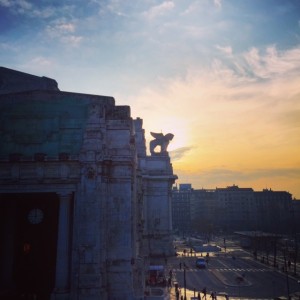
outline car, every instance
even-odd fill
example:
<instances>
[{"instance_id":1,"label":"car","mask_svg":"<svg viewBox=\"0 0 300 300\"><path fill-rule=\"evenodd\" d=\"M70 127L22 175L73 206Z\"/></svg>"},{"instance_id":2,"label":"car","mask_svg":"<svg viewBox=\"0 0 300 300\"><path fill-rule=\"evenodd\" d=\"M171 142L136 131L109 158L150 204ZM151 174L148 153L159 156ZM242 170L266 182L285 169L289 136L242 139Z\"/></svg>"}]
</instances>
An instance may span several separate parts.
<instances>
[{"instance_id":1,"label":"car","mask_svg":"<svg viewBox=\"0 0 300 300\"><path fill-rule=\"evenodd\" d=\"M197 258L196 263L196 267L199 268L206 268L206 262L204 258Z\"/></svg>"}]
</instances>

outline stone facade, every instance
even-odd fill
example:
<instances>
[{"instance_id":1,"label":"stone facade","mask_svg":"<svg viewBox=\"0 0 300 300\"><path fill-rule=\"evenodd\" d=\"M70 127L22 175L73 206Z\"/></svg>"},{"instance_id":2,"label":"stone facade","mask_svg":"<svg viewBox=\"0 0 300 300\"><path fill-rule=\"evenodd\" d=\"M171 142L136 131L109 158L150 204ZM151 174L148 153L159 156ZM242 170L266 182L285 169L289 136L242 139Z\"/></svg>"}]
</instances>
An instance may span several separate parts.
<instances>
[{"instance_id":1,"label":"stone facade","mask_svg":"<svg viewBox=\"0 0 300 300\"><path fill-rule=\"evenodd\" d=\"M146 201L144 209L145 209L145 222L146 244L144 244L148 249L149 256L169 256L175 254L172 245L172 216L171 199L172 195L171 193L172 185L177 178L174 174L170 163L170 159L168 155L164 156L153 155L145 158L145 171L144 177L145 197Z\"/></svg>"},{"instance_id":2,"label":"stone facade","mask_svg":"<svg viewBox=\"0 0 300 300\"><path fill-rule=\"evenodd\" d=\"M132 120L129 106L116 106L113 98L109 97L65 92L59 91L55 81L7 69L0 68L0 80L3 84L0 94L0 118L1 122L0 137L0 235L5 242L0 244L0 299L13 295L17 297L22 293L35 294L37 299L144 299L145 271L151 255L171 255L173 248L171 244L171 187L175 179L168 154L147 156L142 119Z\"/></svg>"}]
</instances>

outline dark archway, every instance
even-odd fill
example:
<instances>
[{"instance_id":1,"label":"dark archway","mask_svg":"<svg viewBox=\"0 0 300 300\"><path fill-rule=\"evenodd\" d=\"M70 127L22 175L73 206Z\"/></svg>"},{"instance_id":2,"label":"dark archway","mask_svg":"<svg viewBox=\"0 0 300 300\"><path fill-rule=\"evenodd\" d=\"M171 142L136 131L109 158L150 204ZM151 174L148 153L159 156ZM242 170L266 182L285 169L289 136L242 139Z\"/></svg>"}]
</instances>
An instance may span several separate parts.
<instances>
[{"instance_id":1,"label":"dark archway","mask_svg":"<svg viewBox=\"0 0 300 300\"><path fill-rule=\"evenodd\" d=\"M0 291L0 299L30 299L33 297L38 300L43 299L50 299L50 294L54 286L55 276L58 222L58 217L59 197L54 193L24 193L20 194L0 194L0 239L1 237L0 252L0 271L1 280Z\"/></svg>"}]
</instances>

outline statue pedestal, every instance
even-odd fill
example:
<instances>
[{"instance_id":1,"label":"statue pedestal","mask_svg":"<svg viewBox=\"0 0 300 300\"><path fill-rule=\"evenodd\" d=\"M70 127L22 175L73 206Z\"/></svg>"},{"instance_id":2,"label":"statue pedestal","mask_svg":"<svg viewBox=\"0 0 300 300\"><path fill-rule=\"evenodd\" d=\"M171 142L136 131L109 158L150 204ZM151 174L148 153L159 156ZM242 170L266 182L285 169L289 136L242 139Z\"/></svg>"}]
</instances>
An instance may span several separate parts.
<instances>
[{"instance_id":1,"label":"statue pedestal","mask_svg":"<svg viewBox=\"0 0 300 300\"><path fill-rule=\"evenodd\" d=\"M172 186L177 178L177 176L173 174L173 170L170 161L170 157L167 155L160 155L156 154L146 158L145 165L146 174L143 174L146 200L145 206L145 244L149 256L167 256L174 255L174 251L172 243L172 221L171 194Z\"/></svg>"}]
</instances>

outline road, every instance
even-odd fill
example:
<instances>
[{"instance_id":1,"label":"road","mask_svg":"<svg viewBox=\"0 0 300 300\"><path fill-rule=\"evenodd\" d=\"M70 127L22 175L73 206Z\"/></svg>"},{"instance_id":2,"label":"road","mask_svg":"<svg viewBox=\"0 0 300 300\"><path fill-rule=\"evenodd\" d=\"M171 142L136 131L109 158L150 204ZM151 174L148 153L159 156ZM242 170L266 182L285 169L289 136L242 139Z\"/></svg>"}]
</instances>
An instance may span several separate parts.
<instances>
[{"instance_id":1,"label":"road","mask_svg":"<svg viewBox=\"0 0 300 300\"><path fill-rule=\"evenodd\" d=\"M210 254L208 264L206 269L197 269L195 266L195 256L183 256L181 251L179 251L180 256L175 258L170 261L169 267L172 268L180 287L183 289L184 285L184 274L186 278L186 288L193 291L195 289L196 293L206 287L208 292L214 291L218 293L225 292L231 297L238 298L273 299L280 296L287 296L288 292L292 293L300 290L300 286L297 280L292 277L287 277L285 273L279 271L258 261L254 260L251 254L235 246L234 249L229 247L226 253L222 252L218 254Z\"/></svg>"}]
</instances>

